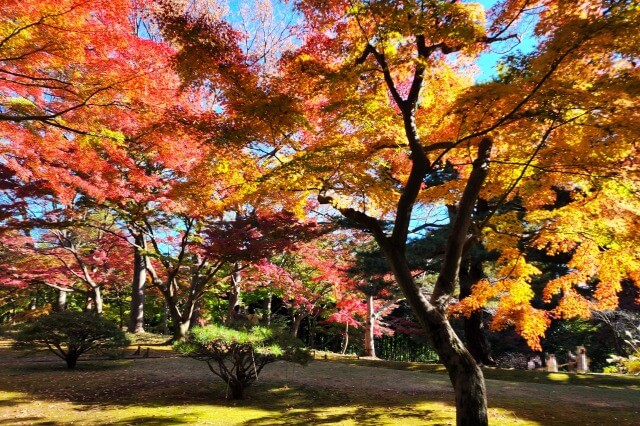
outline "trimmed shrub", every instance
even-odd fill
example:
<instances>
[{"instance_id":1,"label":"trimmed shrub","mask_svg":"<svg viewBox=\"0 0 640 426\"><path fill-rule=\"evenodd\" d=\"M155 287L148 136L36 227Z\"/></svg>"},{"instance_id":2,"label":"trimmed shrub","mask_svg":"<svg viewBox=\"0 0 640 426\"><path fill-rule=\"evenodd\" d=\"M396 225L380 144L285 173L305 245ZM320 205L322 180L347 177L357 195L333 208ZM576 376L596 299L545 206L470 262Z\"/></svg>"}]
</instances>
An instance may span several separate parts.
<instances>
[{"instance_id":1,"label":"trimmed shrub","mask_svg":"<svg viewBox=\"0 0 640 426\"><path fill-rule=\"evenodd\" d=\"M173 349L192 358L206 362L211 372L222 379L228 385L233 399L242 399L246 388L255 382L263 368L268 364L280 360L285 360L305 365L310 358L309 353L302 346L300 341L292 337L282 330L276 330L263 327L255 327L245 330L233 329L218 325L210 325L205 327L194 327L187 335L186 339L175 343Z\"/></svg>"},{"instance_id":2,"label":"trimmed shrub","mask_svg":"<svg viewBox=\"0 0 640 426\"><path fill-rule=\"evenodd\" d=\"M124 347L129 344L123 331L114 323L106 319L91 313L72 311L63 311L41 317L32 322L25 325L16 336L16 347L45 345L49 350L66 362L68 368L75 368L79 357L89 351L109 351Z\"/></svg>"}]
</instances>

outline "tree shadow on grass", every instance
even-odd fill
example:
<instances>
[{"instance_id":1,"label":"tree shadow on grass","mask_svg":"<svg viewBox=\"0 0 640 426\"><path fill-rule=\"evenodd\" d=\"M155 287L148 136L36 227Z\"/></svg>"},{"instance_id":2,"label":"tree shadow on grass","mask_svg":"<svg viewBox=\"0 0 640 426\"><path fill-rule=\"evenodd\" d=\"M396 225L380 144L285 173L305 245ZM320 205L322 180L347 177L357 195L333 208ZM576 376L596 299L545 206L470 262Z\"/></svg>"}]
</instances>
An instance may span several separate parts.
<instances>
[{"instance_id":1,"label":"tree shadow on grass","mask_svg":"<svg viewBox=\"0 0 640 426\"><path fill-rule=\"evenodd\" d=\"M178 416L169 416L154 415L150 416L135 416L119 421L110 421L99 423L94 423L98 426L121 425L141 425L145 426L168 425L191 424L193 423L191 421L182 419Z\"/></svg>"},{"instance_id":2,"label":"tree shadow on grass","mask_svg":"<svg viewBox=\"0 0 640 426\"><path fill-rule=\"evenodd\" d=\"M211 374L200 362L182 358L129 361L93 361L82 364L75 370L67 370L62 363L37 363L13 365L0 365L0 391L29 395L29 399L48 403L63 402L74 404L76 413L87 411L86 419L92 419L92 411L113 418L101 424L196 424L214 421L253 426L280 424L326 424L352 421L366 425L423 423L436 424L451 424L455 416L451 391L441 377L406 371L380 380L385 370L353 366L342 370L336 365L319 363L315 366L317 381L303 384L288 379L286 366L272 366L275 374L262 376L256 385L248 389L246 399L236 401L224 398L228 391L225 384ZM545 424L583 424L610 424L616 416L618 425L634 424L633 410L625 409L607 413L606 407L583 406L576 414L549 402L553 395L547 394L546 400L537 400L540 390L532 394L533 400L522 401L501 391L501 397L490 394L490 404L493 411L501 410L500 414ZM410 383L425 383L440 383L428 391L408 391ZM543 391L576 392L574 387L543 385ZM392 391L385 389L385 380L395 380L403 385ZM518 383L528 392L540 384ZM509 387L509 382L494 382L493 389ZM17 397L8 404L18 405L28 400ZM41 420L56 420L54 412ZM307 375L303 369L291 377ZM350 383L352 374L361 378ZM608 391L591 388L591 393ZM98 419L89 424L100 424ZM608 402L604 395L601 402Z\"/></svg>"},{"instance_id":3,"label":"tree shadow on grass","mask_svg":"<svg viewBox=\"0 0 640 426\"><path fill-rule=\"evenodd\" d=\"M6 424L7 425L15 425L18 420L23 424L35 425L42 426L55 426L60 424L58 422L46 420L46 418L42 417L32 416L27 417L23 417L16 419L12 419L0 420L0 425Z\"/></svg>"}]
</instances>

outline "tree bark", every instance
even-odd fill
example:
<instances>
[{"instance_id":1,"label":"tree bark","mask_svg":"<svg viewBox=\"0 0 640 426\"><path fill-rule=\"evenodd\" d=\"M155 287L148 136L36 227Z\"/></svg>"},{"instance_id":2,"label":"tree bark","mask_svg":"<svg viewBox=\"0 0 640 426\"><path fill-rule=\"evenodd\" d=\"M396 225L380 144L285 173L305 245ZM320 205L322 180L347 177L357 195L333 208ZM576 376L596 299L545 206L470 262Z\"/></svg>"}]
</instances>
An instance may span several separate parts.
<instances>
[{"instance_id":1,"label":"tree bark","mask_svg":"<svg viewBox=\"0 0 640 426\"><path fill-rule=\"evenodd\" d=\"M143 235L140 233L134 236L135 241L134 250L134 266L132 286L132 292L130 308L130 313L128 327L128 332L133 333L140 333L144 332L144 305L145 295L146 273L146 259L143 251L145 247L145 240Z\"/></svg>"},{"instance_id":2,"label":"tree bark","mask_svg":"<svg viewBox=\"0 0 640 426\"><path fill-rule=\"evenodd\" d=\"M103 298L101 290L102 289L98 286L92 288L91 294L91 298L94 304L94 308L96 313L101 316L103 312Z\"/></svg>"},{"instance_id":3,"label":"tree bark","mask_svg":"<svg viewBox=\"0 0 640 426\"><path fill-rule=\"evenodd\" d=\"M66 310L67 292L63 290L59 289L56 289L56 301L54 306L53 309L54 312L61 312L65 310Z\"/></svg>"},{"instance_id":4,"label":"tree bark","mask_svg":"<svg viewBox=\"0 0 640 426\"><path fill-rule=\"evenodd\" d=\"M240 266L237 262L234 266L234 269L231 275L231 279L232 287L228 293L228 299L227 318L225 322L227 326L231 325L233 323L235 316L235 307L241 304L241 290L240 285L241 279L240 270Z\"/></svg>"},{"instance_id":5,"label":"tree bark","mask_svg":"<svg viewBox=\"0 0 640 426\"><path fill-rule=\"evenodd\" d=\"M306 316L305 314L300 313L298 314L294 314L293 316L293 320L291 328L291 336L293 337L297 337L301 323Z\"/></svg>"},{"instance_id":6,"label":"tree bark","mask_svg":"<svg viewBox=\"0 0 640 426\"><path fill-rule=\"evenodd\" d=\"M407 262L402 255L393 249L388 243L383 250L387 256L397 281L422 326L426 330L428 339L446 368L455 391L458 426L479 426L488 425L486 394L483 375L481 370L473 357L453 330L445 314L433 306L421 293L414 280Z\"/></svg>"},{"instance_id":7,"label":"tree bark","mask_svg":"<svg viewBox=\"0 0 640 426\"><path fill-rule=\"evenodd\" d=\"M484 322L482 317L483 313L481 308L468 315L463 318L463 326L466 346L476 361L477 362L484 365L495 365L495 362L491 356L490 349L484 330ZM481 264L472 261L460 270L460 301L471 294L472 286L484 277Z\"/></svg>"},{"instance_id":8,"label":"tree bark","mask_svg":"<svg viewBox=\"0 0 640 426\"><path fill-rule=\"evenodd\" d=\"M269 327L271 322L272 297L272 293L269 293L267 297L263 302L263 308L264 312L262 317L261 322L264 326Z\"/></svg>"},{"instance_id":9,"label":"tree bark","mask_svg":"<svg viewBox=\"0 0 640 426\"><path fill-rule=\"evenodd\" d=\"M343 342L343 347L341 353L343 355L347 354L346 353L349 341L349 326L348 321L345 325L344 337Z\"/></svg>"},{"instance_id":10,"label":"tree bark","mask_svg":"<svg viewBox=\"0 0 640 426\"><path fill-rule=\"evenodd\" d=\"M446 368L455 391L457 420L457 426L488 426L486 393L483 374L473 357L453 330L446 316L449 304L458 283L462 257L469 240L468 234L475 205L481 188L488 174L492 140L484 137L479 143L477 156L458 205L456 218L451 227L444 250L444 260L430 299L426 299L414 279L405 256L409 224L413 207L429 165L420 145L409 105L402 109L407 134L412 152L412 169L399 202L392 236L387 236L380 222L376 219L352 208L337 208L344 216L368 228L385 255L394 276L405 297L425 331L430 342ZM320 203L334 203L332 198L321 194L318 198Z\"/></svg>"},{"instance_id":11,"label":"tree bark","mask_svg":"<svg viewBox=\"0 0 640 426\"><path fill-rule=\"evenodd\" d=\"M375 321L374 312L374 299L372 294L366 294L367 309L367 313L365 326L365 330L364 347L363 356L376 358L375 348L374 333L374 325Z\"/></svg>"}]
</instances>

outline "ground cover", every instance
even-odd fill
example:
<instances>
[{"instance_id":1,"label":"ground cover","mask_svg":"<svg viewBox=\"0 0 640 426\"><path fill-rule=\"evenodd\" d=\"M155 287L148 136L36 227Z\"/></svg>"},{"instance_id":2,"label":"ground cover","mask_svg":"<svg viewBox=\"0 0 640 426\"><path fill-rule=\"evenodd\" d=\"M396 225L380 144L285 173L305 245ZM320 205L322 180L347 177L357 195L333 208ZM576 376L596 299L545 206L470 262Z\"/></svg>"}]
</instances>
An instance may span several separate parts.
<instances>
[{"instance_id":1,"label":"ground cover","mask_svg":"<svg viewBox=\"0 0 640 426\"><path fill-rule=\"evenodd\" d=\"M68 372L63 363L44 354L34 357L20 357L4 340L0 349L0 424L25 425L109 424L134 425L195 424L209 425L352 424L382 425L389 424L454 424L453 392L447 378L439 366L351 359L318 359L305 368L282 362L266 367L255 386L249 388L246 399L237 401L225 398L226 385L212 375L204 364L187 358L173 356L166 346L150 346L150 356L135 355L136 344L127 350L127 358L122 360L89 360L79 362L77 370ZM601 425L605 424L634 425L640 417L640 378L591 375L587 378L559 374L560 380L542 373L521 371L486 370L491 422L498 425Z\"/></svg>"}]
</instances>

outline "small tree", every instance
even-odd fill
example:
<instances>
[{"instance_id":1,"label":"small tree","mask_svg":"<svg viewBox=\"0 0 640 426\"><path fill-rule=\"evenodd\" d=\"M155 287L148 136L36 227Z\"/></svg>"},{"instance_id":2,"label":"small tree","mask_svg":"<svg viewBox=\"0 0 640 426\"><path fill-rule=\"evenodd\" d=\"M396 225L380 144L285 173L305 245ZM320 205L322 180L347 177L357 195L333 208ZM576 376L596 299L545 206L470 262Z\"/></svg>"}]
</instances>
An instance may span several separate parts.
<instances>
[{"instance_id":1,"label":"small tree","mask_svg":"<svg viewBox=\"0 0 640 426\"><path fill-rule=\"evenodd\" d=\"M187 335L186 339L175 343L173 349L195 359L206 362L210 370L228 384L233 399L242 399L246 388L256 381L263 368L268 364L280 359L305 364L309 358L308 352L302 348L300 342L282 330L276 330L263 327L254 327L248 330L237 330L218 325L211 325L204 327L195 327Z\"/></svg>"},{"instance_id":2,"label":"small tree","mask_svg":"<svg viewBox=\"0 0 640 426\"><path fill-rule=\"evenodd\" d=\"M90 350L107 350L120 348L129 344L123 331L114 323L93 313L71 311L55 312L40 318L33 322L26 325L16 336L17 344L21 346L30 345L28 346L43 344L51 351L66 362L68 368L75 368L79 357Z\"/></svg>"}]
</instances>

